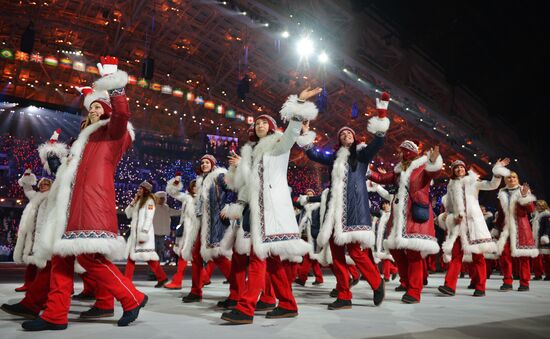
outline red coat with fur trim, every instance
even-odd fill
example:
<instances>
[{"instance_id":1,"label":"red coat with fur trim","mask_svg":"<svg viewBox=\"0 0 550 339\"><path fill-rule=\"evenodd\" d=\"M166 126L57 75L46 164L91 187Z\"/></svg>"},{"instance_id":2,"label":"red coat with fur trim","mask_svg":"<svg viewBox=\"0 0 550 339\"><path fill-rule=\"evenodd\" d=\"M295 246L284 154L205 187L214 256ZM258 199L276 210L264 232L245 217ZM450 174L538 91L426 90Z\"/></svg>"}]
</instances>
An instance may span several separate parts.
<instances>
[{"instance_id":1,"label":"red coat with fur trim","mask_svg":"<svg viewBox=\"0 0 550 339\"><path fill-rule=\"evenodd\" d=\"M510 248L512 257L536 257L539 253L533 236L529 219L529 214L535 211L534 201L536 200L535 196L529 193L526 197L522 197L519 186L514 189L502 188L498 195L500 203L498 207L498 216L496 222L497 228L500 232L500 236L497 243L498 253L501 254L507 241L510 241Z\"/></svg>"},{"instance_id":2,"label":"red coat with fur trim","mask_svg":"<svg viewBox=\"0 0 550 339\"><path fill-rule=\"evenodd\" d=\"M133 137L133 130L128 121L131 115L125 94L110 97L113 110L110 119L100 121L88 126L81 131L77 139L72 145L68 159L62 164L57 174L56 186L51 189L56 191L55 206L47 221L55 228L53 253L61 255L76 255L84 253L101 253L111 257L120 257L124 250L124 240L118 236L118 227L115 198L114 178L116 169L125 151L130 147Z\"/></svg>"},{"instance_id":3,"label":"red coat with fur trim","mask_svg":"<svg viewBox=\"0 0 550 339\"><path fill-rule=\"evenodd\" d=\"M392 205L392 216L391 220L386 227L386 232L390 234L385 242L385 247L389 249L408 249L422 252L423 256L439 252L439 248L435 234L433 213L431 208L429 192L431 180L438 175L442 165L442 160L439 156L435 163L430 163L427 156L423 156L412 161L408 168L403 171L400 163L396 166L395 171L384 174L374 172L370 174L370 180L382 184L398 184L399 188ZM426 222L420 223L414 221L412 217L412 205L413 201L419 204L429 206L429 218Z\"/></svg>"}]
</instances>

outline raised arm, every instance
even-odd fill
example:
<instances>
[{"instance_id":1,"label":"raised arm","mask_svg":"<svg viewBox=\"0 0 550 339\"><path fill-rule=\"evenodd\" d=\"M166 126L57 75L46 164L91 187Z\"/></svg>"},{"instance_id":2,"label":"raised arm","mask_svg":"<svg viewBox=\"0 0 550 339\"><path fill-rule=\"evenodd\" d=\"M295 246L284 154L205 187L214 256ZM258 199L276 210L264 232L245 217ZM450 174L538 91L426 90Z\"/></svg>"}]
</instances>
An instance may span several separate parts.
<instances>
[{"instance_id":1,"label":"raised arm","mask_svg":"<svg viewBox=\"0 0 550 339\"><path fill-rule=\"evenodd\" d=\"M289 151L297 140L300 135L302 127L302 122L313 120L317 117L318 111L314 103L308 101L306 100L318 94L323 89L317 88L309 91L309 88L301 92L299 96L293 95L289 96L287 100L283 105L280 112L281 118L289 123L283 135L272 151L272 154L277 155L285 153Z\"/></svg>"},{"instance_id":2,"label":"raised arm","mask_svg":"<svg viewBox=\"0 0 550 339\"><path fill-rule=\"evenodd\" d=\"M94 90L97 91L101 90L108 91L113 111L109 122L107 126L111 138L115 139L119 139L126 135L128 120L129 122L130 113L129 106L124 89L128 81L128 75L125 71L118 70L118 59L115 57L105 56L107 57L101 57L101 63L98 63L98 69L102 77L94 83Z\"/></svg>"},{"instance_id":3,"label":"raised arm","mask_svg":"<svg viewBox=\"0 0 550 339\"><path fill-rule=\"evenodd\" d=\"M185 202L185 194L181 192L183 188L183 184L181 180L181 173L177 172L176 171L176 176L168 181L167 183L166 190L167 194L171 196L173 198L181 202Z\"/></svg>"},{"instance_id":4,"label":"raised arm","mask_svg":"<svg viewBox=\"0 0 550 339\"><path fill-rule=\"evenodd\" d=\"M439 146L436 146L430 150L427 155L428 160L424 168L424 171L422 171L421 182L423 186L429 185L431 181L439 175L443 165L443 161L439 151Z\"/></svg>"},{"instance_id":5,"label":"raised arm","mask_svg":"<svg viewBox=\"0 0 550 339\"><path fill-rule=\"evenodd\" d=\"M365 163L369 163L376 154L382 147L384 144L385 138L385 134L377 133L373 139L371 143L357 151L357 157L358 161Z\"/></svg>"},{"instance_id":6,"label":"raised arm","mask_svg":"<svg viewBox=\"0 0 550 339\"><path fill-rule=\"evenodd\" d=\"M33 186L37 184L37 179L30 168L28 168L21 177L18 181L18 183L23 189L25 195L29 200L33 198L36 194L37 193L33 188Z\"/></svg>"},{"instance_id":7,"label":"raised arm","mask_svg":"<svg viewBox=\"0 0 550 339\"><path fill-rule=\"evenodd\" d=\"M506 167L509 163L509 159L507 158L502 160L498 160L492 170L493 176L491 181L483 180L477 182L477 186L479 190L493 190L497 189L500 185L503 177L506 177L510 175L510 171Z\"/></svg>"}]
</instances>

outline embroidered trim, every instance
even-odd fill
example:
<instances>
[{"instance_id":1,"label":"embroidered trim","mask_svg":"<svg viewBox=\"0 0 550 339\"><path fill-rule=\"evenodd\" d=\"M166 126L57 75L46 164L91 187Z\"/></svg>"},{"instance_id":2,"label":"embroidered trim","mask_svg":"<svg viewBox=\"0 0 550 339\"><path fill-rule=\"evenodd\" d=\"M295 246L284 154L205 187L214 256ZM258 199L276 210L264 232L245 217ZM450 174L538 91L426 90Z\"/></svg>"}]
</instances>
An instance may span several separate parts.
<instances>
[{"instance_id":1,"label":"embroidered trim","mask_svg":"<svg viewBox=\"0 0 550 339\"><path fill-rule=\"evenodd\" d=\"M117 239L118 235L114 233L106 231L100 230L99 231L95 230L90 230L92 231L69 231L64 233L62 237L62 239L80 239L84 238L103 239Z\"/></svg>"}]
</instances>

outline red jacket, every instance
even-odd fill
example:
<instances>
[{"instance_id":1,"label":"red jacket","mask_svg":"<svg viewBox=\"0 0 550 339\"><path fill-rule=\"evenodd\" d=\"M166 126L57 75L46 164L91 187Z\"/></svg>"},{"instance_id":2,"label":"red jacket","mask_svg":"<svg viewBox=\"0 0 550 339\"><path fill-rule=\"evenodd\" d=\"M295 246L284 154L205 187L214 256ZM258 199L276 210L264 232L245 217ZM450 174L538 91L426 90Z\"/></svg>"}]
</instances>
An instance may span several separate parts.
<instances>
[{"instance_id":1,"label":"red jacket","mask_svg":"<svg viewBox=\"0 0 550 339\"><path fill-rule=\"evenodd\" d=\"M529 214L535 211L534 201L537 199L531 193L522 198L519 187L511 190L502 187L498 195L500 203L498 207L498 216L496 222L497 229L501 232L497 243L498 253L501 254L507 241L509 240L511 253L513 257L536 257L539 253L533 236L529 219Z\"/></svg>"},{"instance_id":2,"label":"red jacket","mask_svg":"<svg viewBox=\"0 0 550 339\"><path fill-rule=\"evenodd\" d=\"M118 225L116 213L114 178L116 168L125 152L132 143L133 133L131 126L128 122L130 115L126 95L118 95L110 98L113 109L111 118L107 120L102 120L87 127L81 131L77 139L72 145L69 159L59 170L57 178L59 182L59 194L54 208L61 212L68 211L68 215L64 217L58 212L56 222L60 225L66 225L59 241L55 242L54 253L64 255L77 255L83 253L100 253L110 256L118 257L124 251L124 243L118 236Z\"/></svg>"},{"instance_id":3,"label":"red jacket","mask_svg":"<svg viewBox=\"0 0 550 339\"><path fill-rule=\"evenodd\" d=\"M399 186L398 191L393 202L391 222L388 222L386 232L390 232L386 244L387 248L392 249L407 249L419 251L425 255L439 253L439 247L435 235L434 222L434 218L429 195L431 181L438 175L442 165L442 160L440 156L434 164L428 163L427 157L423 156L413 161L405 171L402 171L400 163L396 166L395 171L384 174L374 172L370 174L370 179L375 182L382 184L395 184ZM429 211L429 218L426 222L420 223L414 221L412 217L412 201L428 207Z\"/></svg>"}]
</instances>

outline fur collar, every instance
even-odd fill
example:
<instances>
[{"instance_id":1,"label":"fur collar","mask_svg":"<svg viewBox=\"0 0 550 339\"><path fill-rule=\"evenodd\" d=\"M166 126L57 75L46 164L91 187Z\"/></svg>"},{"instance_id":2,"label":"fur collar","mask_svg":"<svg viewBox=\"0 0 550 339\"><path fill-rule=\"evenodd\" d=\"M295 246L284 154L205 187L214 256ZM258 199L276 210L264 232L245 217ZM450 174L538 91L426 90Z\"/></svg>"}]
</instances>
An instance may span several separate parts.
<instances>
[{"instance_id":1,"label":"fur collar","mask_svg":"<svg viewBox=\"0 0 550 339\"><path fill-rule=\"evenodd\" d=\"M411 163L405 172L410 174L413 170L420 167L428 162L428 158L424 155L412 161ZM403 172L402 165L402 161L395 166L394 171L397 174Z\"/></svg>"}]
</instances>

